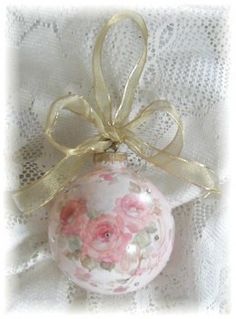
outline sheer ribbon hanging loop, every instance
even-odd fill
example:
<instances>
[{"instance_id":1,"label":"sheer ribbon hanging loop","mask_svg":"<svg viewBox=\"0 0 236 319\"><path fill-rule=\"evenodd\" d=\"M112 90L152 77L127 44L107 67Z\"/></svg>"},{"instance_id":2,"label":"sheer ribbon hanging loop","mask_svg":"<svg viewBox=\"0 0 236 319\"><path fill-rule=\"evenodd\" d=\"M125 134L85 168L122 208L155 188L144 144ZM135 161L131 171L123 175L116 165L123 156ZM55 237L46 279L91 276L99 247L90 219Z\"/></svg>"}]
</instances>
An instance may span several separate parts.
<instances>
[{"instance_id":1,"label":"sheer ribbon hanging loop","mask_svg":"<svg viewBox=\"0 0 236 319\"><path fill-rule=\"evenodd\" d=\"M147 49L148 33L146 25L143 19L139 14L130 11L126 11L115 15L105 24L98 36L95 44L93 56L93 70L96 104L92 107L84 97L76 95L63 96L52 103L46 123L45 134L48 140L54 147L65 155L63 159L52 168L39 180L30 185L23 188L13 194L13 197L19 209L25 212L31 212L47 204L78 172L82 164L90 154L104 152L114 144L126 143L131 150L147 161L162 169L168 173L183 179L204 189L209 193L218 192L216 177L214 172L201 163L181 158L180 155L183 145L183 126L176 110L168 101L162 100L155 100L129 122L129 116L132 107L135 90L137 86L145 64L147 55ZM144 42L143 47L143 51L141 55L130 74L126 83L120 105L117 109L113 118L112 105L109 91L103 76L101 59L102 49L107 33L111 27L124 19L131 19L141 31ZM74 148L70 148L55 141L53 135L54 129L59 113L63 108L82 116L96 127L98 134L88 139ZM169 114L177 126L177 130L175 135L168 145L162 149L158 149L154 146L142 140L134 133L133 129L152 116L154 112L163 112Z\"/></svg>"}]
</instances>

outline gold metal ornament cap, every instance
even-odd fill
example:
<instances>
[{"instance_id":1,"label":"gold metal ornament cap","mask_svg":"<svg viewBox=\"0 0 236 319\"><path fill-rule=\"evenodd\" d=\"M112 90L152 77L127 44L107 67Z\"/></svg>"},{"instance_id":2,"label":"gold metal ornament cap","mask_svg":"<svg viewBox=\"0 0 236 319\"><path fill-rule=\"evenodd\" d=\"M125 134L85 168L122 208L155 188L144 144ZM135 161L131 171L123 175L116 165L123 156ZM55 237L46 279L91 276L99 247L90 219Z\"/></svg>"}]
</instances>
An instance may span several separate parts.
<instances>
[{"instance_id":1,"label":"gold metal ornament cap","mask_svg":"<svg viewBox=\"0 0 236 319\"><path fill-rule=\"evenodd\" d=\"M113 152L105 152L103 153L95 153L93 157L93 159L94 163L105 162L120 162L127 161L127 154L125 153L117 152L119 153Z\"/></svg>"}]
</instances>

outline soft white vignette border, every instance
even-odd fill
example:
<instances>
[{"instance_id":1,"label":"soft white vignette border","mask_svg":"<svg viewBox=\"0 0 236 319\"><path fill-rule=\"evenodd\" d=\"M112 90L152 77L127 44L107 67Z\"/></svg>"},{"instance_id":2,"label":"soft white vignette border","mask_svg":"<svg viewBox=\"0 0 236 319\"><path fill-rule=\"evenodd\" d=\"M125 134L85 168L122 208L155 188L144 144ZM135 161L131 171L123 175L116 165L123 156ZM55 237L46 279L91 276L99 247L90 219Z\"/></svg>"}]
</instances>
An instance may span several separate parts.
<instances>
[{"instance_id":1,"label":"soft white vignette border","mask_svg":"<svg viewBox=\"0 0 236 319\"><path fill-rule=\"evenodd\" d=\"M0 115L0 142L1 150L7 148L4 127L4 111L7 105L7 88L9 79L7 75L8 67L7 68L6 43L6 10L7 6L27 7L36 9L45 7L55 9L72 6L82 8L110 7L119 9L136 9L144 6L159 7L170 7L196 5L230 6L230 18L229 22L231 47L229 55L231 63L227 98L227 102L225 106L225 115L224 119L228 126L226 133L226 148L221 150L225 152L225 163L228 174L230 178L229 187L227 190L226 199L228 212L226 212L229 228L228 245L229 249L231 293L230 292L231 306L231 310L227 317L236 317L233 301L236 300L235 293L235 285L236 281L235 270L235 246L234 242L236 239L234 235L235 215L234 211L236 206L234 201L236 188L236 145L235 141L236 137L236 32L236 5L234 0L203 0L193 1L171 0L118 0L82 0L44 0L36 1L28 0L8 1L2 0L0 3L0 59L1 66L0 73L1 114ZM108 318L112 315L104 312L96 315L90 314L48 313L25 313L11 314L6 312L5 306L7 297L6 292L5 269L5 255L4 243L6 243L7 233L4 227L4 193L5 177L4 172L7 168L4 158L4 154L0 150L0 165L2 174L0 180L1 199L0 206L0 234L1 238L0 261L0 313L2 318L5 315L14 318L28 317L33 318L37 318L43 315L52 317L63 318L69 316L75 316L81 318ZM189 312L183 313L180 311L173 314L168 314L156 313L144 315L140 313L140 317L153 318L157 316L173 317L177 319L186 315L190 318L194 318L200 315L201 317L210 316L218 317L222 318L222 316L214 313L193 313ZM124 313L112 313L113 318L127 317L132 316ZM136 313L134 317L139 317Z\"/></svg>"}]
</instances>

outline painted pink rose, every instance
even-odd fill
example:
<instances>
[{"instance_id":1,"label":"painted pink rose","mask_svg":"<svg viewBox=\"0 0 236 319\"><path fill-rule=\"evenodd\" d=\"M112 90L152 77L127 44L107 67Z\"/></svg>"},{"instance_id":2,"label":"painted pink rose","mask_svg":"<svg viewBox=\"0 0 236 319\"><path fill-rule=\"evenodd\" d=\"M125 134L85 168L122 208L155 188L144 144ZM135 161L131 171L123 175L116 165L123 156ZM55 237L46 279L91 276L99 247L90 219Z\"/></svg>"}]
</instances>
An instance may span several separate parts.
<instances>
[{"instance_id":1,"label":"painted pink rose","mask_svg":"<svg viewBox=\"0 0 236 319\"><path fill-rule=\"evenodd\" d=\"M113 292L120 293L124 292L129 288L127 287L120 286L118 287L113 290Z\"/></svg>"},{"instance_id":2,"label":"painted pink rose","mask_svg":"<svg viewBox=\"0 0 236 319\"><path fill-rule=\"evenodd\" d=\"M70 200L63 208L61 212L60 217L61 223L66 224L67 224L69 220L73 215L77 214L83 214L87 212L86 201L83 199L79 199L77 200Z\"/></svg>"},{"instance_id":3,"label":"painted pink rose","mask_svg":"<svg viewBox=\"0 0 236 319\"><path fill-rule=\"evenodd\" d=\"M61 232L65 235L80 235L87 223L89 219L88 218L86 213L87 213L86 201L83 199L79 199L77 200L70 200L62 210L60 215L61 227Z\"/></svg>"},{"instance_id":4,"label":"painted pink rose","mask_svg":"<svg viewBox=\"0 0 236 319\"><path fill-rule=\"evenodd\" d=\"M90 220L82 237L83 245L82 251L83 255L87 255L92 258L100 262L113 263L120 261L128 243L131 240L132 236L131 234L126 232L124 222L120 216L111 216L107 214L104 214Z\"/></svg>"},{"instance_id":5,"label":"painted pink rose","mask_svg":"<svg viewBox=\"0 0 236 319\"><path fill-rule=\"evenodd\" d=\"M91 278L91 274L87 271L84 270L84 269L77 267L75 273L75 277L80 280L89 280Z\"/></svg>"},{"instance_id":6,"label":"painted pink rose","mask_svg":"<svg viewBox=\"0 0 236 319\"><path fill-rule=\"evenodd\" d=\"M107 181L112 181L113 179L113 174L111 173L103 173L99 175L99 177Z\"/></svg>"},{"instance_id":7,"label":"painted pink rose","mask_svg":"<svg viewBox=\"0 0 236 319\"><path fill-rule=\"evenodd\" d=\"M145 201L141 199L140 195L134 194L128 194L123 197L116 200L116 207L115 209L125 222L125 226L126 225L130 232L135 233L143 229L151 220L151 210L150 203L146 203Z\"/></svg>"}]
</instances>

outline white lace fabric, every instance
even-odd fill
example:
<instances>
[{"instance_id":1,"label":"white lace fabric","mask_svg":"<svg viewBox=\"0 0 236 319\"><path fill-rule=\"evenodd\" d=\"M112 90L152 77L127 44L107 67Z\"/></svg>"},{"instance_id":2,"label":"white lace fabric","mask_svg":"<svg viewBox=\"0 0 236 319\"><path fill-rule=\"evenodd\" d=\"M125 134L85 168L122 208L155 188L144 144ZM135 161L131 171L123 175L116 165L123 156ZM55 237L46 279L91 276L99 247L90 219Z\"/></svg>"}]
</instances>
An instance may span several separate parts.
<instances>
[{"instance_id":1,"label":"white lace fabric","mask_svg":"<svg viewBox=\"0 0 236 319\"><path fill-rule=\"evenodd\" d=\"M226 208L222 200L213 196L203 200L201 189L180 180L148 164L122 145L121 149L128 152L130 168L150 178L160 189L171 203L176 224L176 236L174 248L170 261L161 274L147 286L133 293L117 296L107 296L88 292L76 286L62 274L50 256L47 234L48 212L45 207L29 215L22 213L11 203L6 206L6 225L10 239L7 272L8 300L8 312L25 312L42 310L53 311L99 312L112 311L152 313L190 308L194 310L212 310L225 313L229 311ZM97 34L105 21L116 12L100 10L90 12L73 8L62 10L27 10L10 6L7 13L8 23L8 41L10 84L6 128L11 147L5 151L9 167L7 171L8 191L12 190L38 179L62 157L43 137L43 130L50 103L57 98L70 92L83 95L93 104L94 99L91 64L92 52ZM138 11L144 18L149 31L148 56L144 71L138 86L131 116L154 99L165 98L175 105L182 118L185 132L184 148L181 157L199 161L216 171L223 189L227 178L221 153L224 138L220 114L225 105L228 64L227 53L228 49L227 10L222 7L184 7L177 8L144 8ZM111 91L114 106L118 105L126 79L141 52L142 40L136 27L128 20L115 26L108 35L104 48L103 61L105 77ZM58 140L67 145L76 145L94 132L93 128L75 115L64 112L61 116L56 134ZM167 144L175 129L169 116L154 116L148 123L143 123L136 133L158 146ZM85 169L91 168L89 162Z\"/></svg>"}]
</instances>

